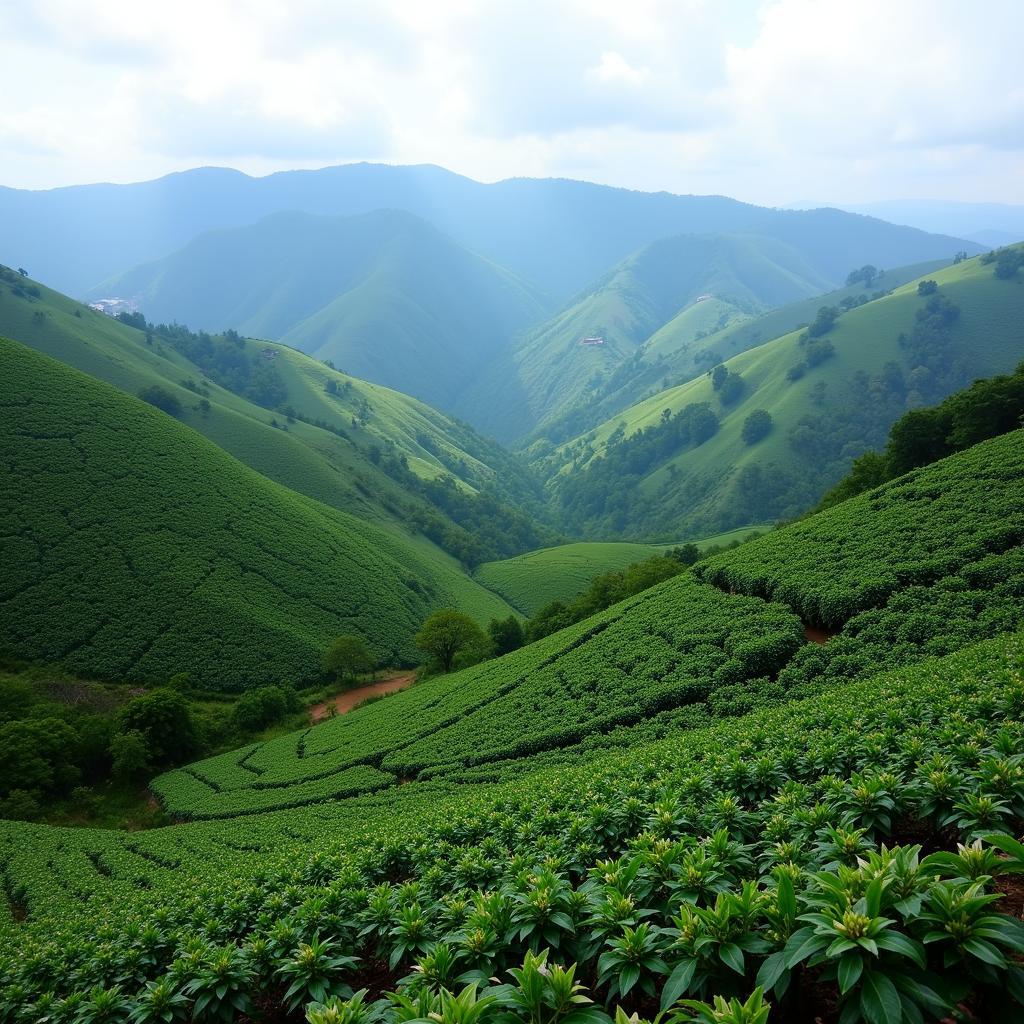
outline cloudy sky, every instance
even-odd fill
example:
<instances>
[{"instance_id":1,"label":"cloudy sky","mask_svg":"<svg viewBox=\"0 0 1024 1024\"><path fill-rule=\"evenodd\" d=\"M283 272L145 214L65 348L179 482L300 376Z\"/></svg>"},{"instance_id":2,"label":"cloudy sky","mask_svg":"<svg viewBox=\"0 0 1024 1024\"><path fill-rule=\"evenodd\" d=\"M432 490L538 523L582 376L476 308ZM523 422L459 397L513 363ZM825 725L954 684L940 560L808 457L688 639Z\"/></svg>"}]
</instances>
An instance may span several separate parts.
<instances>
[{"instance_id":1,"label":"cloudy sky","mask_svg":"<svg viewBox=\"0 0 1024 1024\"><path fill-rule=\"evenodd\" d=\"M1021 72L1024 0L517 0L371 0L33 0L0 7L0 184L37 188L89 181L132 181L198 165L233 166L254 174L360 160L438 164L488 182L515 175L576 177L635 188L725 194L768 205L815 199L846 203L908 197L1024 202L1024 76Z\"/></svg>"}]
</instances>

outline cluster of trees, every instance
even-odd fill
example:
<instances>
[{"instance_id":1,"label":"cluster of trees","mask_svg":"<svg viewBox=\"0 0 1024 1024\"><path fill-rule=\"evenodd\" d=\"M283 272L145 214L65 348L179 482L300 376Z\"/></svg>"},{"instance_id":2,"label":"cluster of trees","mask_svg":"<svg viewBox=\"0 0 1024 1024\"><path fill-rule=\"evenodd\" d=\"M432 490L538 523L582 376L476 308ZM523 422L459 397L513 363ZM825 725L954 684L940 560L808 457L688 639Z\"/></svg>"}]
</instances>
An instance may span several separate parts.
<instances>
[{"instance_id":1,"label":"cluster of trees","mask_svg":"<svg viewBox=\"0 0 1024 1024\"><path fill-rule=\"evenodd\" d=\"M630 507L644 499L637 493L636 484L647 472L688 447L695 447L709 440L719 430L719 420L709 403L691 403L674 414L667 408L658 423L625 437L621 426L609 437L604 455L595 459L587 466L567 475L560 487L559 500L567 520L577 523L608 515L615 519L614 526L618 529L631 519Z\"/></svg>"},{"instance_id":2,"label":"cluster of trees","mask_svg":"<svg viewBox=\"0 0 1024 1024\"><path fill-rule=\"evenodd\" d=\"M745 382L740 374L729 370L725 365L720 363L708 372L714 390L723 406L733 405L743 394L745 389Z\"/></svg>"},{"instance_id":3,"label":"cluster of trees","mask_svg":"<svg viewBox=\"0 0 1024 1024\"><path fill-rule=\"evenodd\" d=\"M803 358L786 373L790 381L799 380L810 370L833 356L835 352L832 342L825 337L833 328L842 311L839 307L820 307L815 319L801 334L798 340L803 352ZM852 309L852 304L846 307Z\"/></svg>"},{"instance_id":4,"label":"cluster of trees","mask_svg":"<svg viewBox=\"0 0 1024 1024\"><path fill-rule=\"evenodd\" d=\"M262 352L252 353L246 339L232 329L218 335L212 335L204 331L194 332L179 324L151 324L142 313L123 312L117 316L121 322L146 332L148 343L152 344L155 335L199 367L217 384L261 406L271 409L281 406L287 399L287 389L282 376L273 359L266 358Z\"/></svg>"},{"instance_id":5,"label":"cluster of trees","mask_svg":"<svg viewBox=\"0 0 1024 1024\"><path fill-rule=\"evenodd\" d=\"M857 284L861 284L866 288L870 288L870 286L884 276L884 271L882 271L872 265L869 264L853 270L847 275L846 282L846 286L852 286Z\"/></svg>"},{"instance_id":6,"label":"cluster of trees","mask_svg":"<svg viewBox=\"0 0 1024 1024\"><path fill-rule=\"evenodd\" d=\"M144 401L172 416L179 416L183 408L180 401L172 392L159 385L154 384L139 391L138 397Z\"/></svg>"},{"instance_id":7,"label":"cluster of trees","mask_svg":"<svg viewBox=\"0 0 1024 1024\"><path fill-rule=\"evenodd\" d=\"M1013 373L976 381L969 387L950 396L935 406L910 410L893 424L883 451L869 450L855 460L849 473L823 497L818 508L826 508L914 469L963 450L981 441L1020 428L1024 419L1024 362Z\"/></svg>"},{"instance_id":8,"label":"cluster of trees","mask_svg":"<svg viewBox=\"0 0 1024 1024\"><path fill-rule=\"evenodd\" d=\"M47 803L70 796L77 807L87 810L98 805L97 790L112 782L133 787L149 775L201 757L224 745L235 746L299 708L296 692L273 685L250 691L212 716L189 698L187 677L181 674L166 685L145 692L91 682L38 679L39 672L0 675L0 817L30 820L39 817Z\"/></svg>"},{"instance_id":9,"label":"cluster of trees","mask_svg":"<svg viewBox=\"0 0 1024 1024\"><path fill-rule=\"evenodd\" d=\"M1016 276L1021 267L1024 267L1024 247L1016 246L994 250L980 257L980 261L984 264L990 264L995 263L994 273L997 278L1004 279L1010 279Z\"/></svg>"}]
</instances>

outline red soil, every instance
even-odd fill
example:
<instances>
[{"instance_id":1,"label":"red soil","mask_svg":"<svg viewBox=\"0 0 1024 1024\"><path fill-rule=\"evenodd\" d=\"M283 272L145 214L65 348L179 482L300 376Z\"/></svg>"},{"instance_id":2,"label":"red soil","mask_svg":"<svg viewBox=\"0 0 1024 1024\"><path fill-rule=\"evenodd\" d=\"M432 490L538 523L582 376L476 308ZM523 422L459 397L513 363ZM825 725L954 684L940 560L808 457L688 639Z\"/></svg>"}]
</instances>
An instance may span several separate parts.
<instances>
[{"instance_id":1,"label":"red soil","mask_svg":"<svg viewBox=\"0 0 1024 1024\"><path fill-rule=\"evenodd\" d=\"M414 681L415 673L406 673L342 692L327 702L319 703L310 708L310 717L313 724L328 717L328 708L333 705L339 715L350 711L356 706L370 697L387 694L406 688Z\"/></svg>"}]
</instances>

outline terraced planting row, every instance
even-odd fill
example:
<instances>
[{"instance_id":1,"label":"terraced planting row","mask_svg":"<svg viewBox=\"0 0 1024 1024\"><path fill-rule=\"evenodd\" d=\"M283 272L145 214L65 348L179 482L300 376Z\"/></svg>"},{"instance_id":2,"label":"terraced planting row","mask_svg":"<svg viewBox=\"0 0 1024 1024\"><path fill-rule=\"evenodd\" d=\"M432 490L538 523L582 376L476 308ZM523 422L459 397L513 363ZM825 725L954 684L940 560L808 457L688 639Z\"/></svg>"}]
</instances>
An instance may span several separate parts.
<instances>
[{"instance_id":1,"label":"terraced planting row","mask_svg":"<svg viewBox=\"0 0 1024 1024\"><path fill-rule=\"evenodd\" d=\"M660 711L704 702L715 687L773 676L803 643L800 620L784 607L757 599L725 595L686 574L524 650L449 677L436 678L317 727L205 761L157 778L152 786L169 812L180 817L203 818L272 809L334 798L381 787L440 765L472 765L525 756L578 743L583 739L657 715Z\"/></svg>"},{"instance_id":2,"label":"terraced planting row","mask_svg":"<svg viewBox=\"0 0 1024 1024\"><path fill-rule=\"evenodd\" d=\"M295 810L235 821L187 825L142 837L110 836L101 854L112 879L144 869L113 851L116 843L153 850L174 837L249 837L270 825L259 870L187 852L179 869L150 863L152 872L181 875L177 890L119 890L117 907L98 899L78 913L42 912L4 928L0 974L0 1020L155 1020L170 1005L170 1020L309 1010L309 1021L363 1020L369 1003L387 990L405 993L373 1011L391 1024L436 1013L438 1020L531 1021L530 997L549 1007L544 1020L567 1020L556 999L565 979L555 965L576 964L573 980L595 1002L586 1019L598 1024L618 1005L644 1019L669 1006L678 1022L705 1019L676 1000L720 996L769 1001L772 1021L841 1015L844 1021L936 1020L961 1011L982 1020L1016 1020L1024 997L1024 926L1002 912L1008 873L1024 869L1024 850L1005 837L1024 826L1024 640L1015 635L809 699L616 755L528 774L505 786L445 792L417 782L398 791L388 820L377 797L365 798L360 816L345 804ZM57 831L22 827L17 839L24 847ZM96 866L75 861L87 888ZM371 984L363 1003L346 999Z\"/></svg>"},{"instance_id":3,"label":"terraced planting row","mask_svg":"<svg viewBox=\"0 0 1024 1024\"><path fill-rule=\"evenodd\" d=\"M1017 430L910 473L833 508L699 564L695 570L700 578L728 590L783 602L815 625L838 629L855 614L884 604L891 594L912 586L927 586L958 573L966 567L1024 544L1024 432Z\"/></svg>"}]
</instances>

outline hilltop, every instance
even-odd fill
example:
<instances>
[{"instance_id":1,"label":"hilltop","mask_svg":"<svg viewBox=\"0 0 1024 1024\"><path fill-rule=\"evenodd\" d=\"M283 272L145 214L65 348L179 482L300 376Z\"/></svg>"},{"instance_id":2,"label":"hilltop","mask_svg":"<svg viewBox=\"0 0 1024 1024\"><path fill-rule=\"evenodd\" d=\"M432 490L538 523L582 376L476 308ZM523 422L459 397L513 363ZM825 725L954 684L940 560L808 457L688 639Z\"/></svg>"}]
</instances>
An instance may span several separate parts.
<instances>
[{"instance_id":1,"label":"hilltop","mask_svg":"<svg viewBox=\"0 0 1024 1024\"><path fill-rule=\"evenodd\" d=\"M991 265L973 258L941 270L846 312L835 309L811 325L735 355L717 369L639 402L549 454L537 451L537 464L548 473L566 522L594 537L642 537L665 540L800 514L845 473L855 455L883 443L889 426L909 407L937 401L978 377L1005 371L1019 363L1022 352L1019 324L1024 312L1024 282L996 278ZM748 419L758 411L762 430L744 434Z\"/></svg>"}]
</instances>

